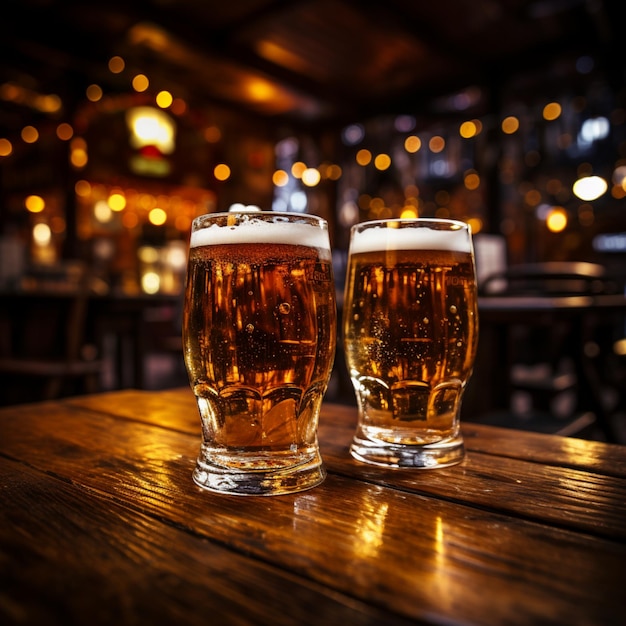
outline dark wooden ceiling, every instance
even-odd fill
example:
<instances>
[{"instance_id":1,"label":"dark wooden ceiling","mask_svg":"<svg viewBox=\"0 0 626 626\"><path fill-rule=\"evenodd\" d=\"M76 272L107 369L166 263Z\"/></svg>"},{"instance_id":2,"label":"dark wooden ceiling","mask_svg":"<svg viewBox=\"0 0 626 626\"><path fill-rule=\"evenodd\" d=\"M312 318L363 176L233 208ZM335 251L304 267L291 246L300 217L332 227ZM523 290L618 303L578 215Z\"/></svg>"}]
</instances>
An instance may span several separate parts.
<instances>
[{"instance_id":1,"label":"dark wooden ceiling","mask_svg":"<svg viewBox=\"0 0 626 626\"><path fill-rule=\"evenodd\" d=\"M4 0L0 41L0 136L16 130L35 110L23 101L8 97L2 86L16 84L32 93L60 95L65 105L83 98L86 86L97 82L107 93L129 91L132 73L141 72L148 76L153 90L167 89L197 107L217 105L267 119L305 125L340 123L366 118L379 113L428 113L438 98L473 85L498 87L517 75L554 72L554 78L574 78L576 58L588 54L618 82L624 80L622 55L616 57L619 0L375 0L134 0L110 0L106 2L35 0ZM126 59L126 71L116 75L108 71L107 62L115 54ZM549 89L553 80L544 81L534 89Z\"/></svg>"}]
</instances>

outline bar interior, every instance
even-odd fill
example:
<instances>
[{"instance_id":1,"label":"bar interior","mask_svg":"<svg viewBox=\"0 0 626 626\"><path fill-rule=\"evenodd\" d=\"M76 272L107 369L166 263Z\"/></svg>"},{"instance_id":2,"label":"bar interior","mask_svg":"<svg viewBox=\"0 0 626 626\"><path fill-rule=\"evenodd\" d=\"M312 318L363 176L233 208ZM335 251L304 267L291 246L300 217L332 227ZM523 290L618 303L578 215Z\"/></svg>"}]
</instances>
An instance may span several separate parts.
<instances>
[{"instance_id":1,"label":"bar interior","mask_svg":"<svg viewBox=\"0 0 626 626\"><path fill-rule=\"evenodd\" d=\"M472 226L479 283L480 338L477 362L463 402L463 421L626 444L626 67L617 2L446 0L430 3L403 0L363 3L354 0L213 2L149 0L141 2L10 1L0 31L0 406L122 389L162 390L187 385L179 330L190 224L196 216L242 206L319 215L329 221L338 303L341 308L350 227L362 221L395 217L442 217L466 221ZM349 406L356 402L339 341L328 401Z\"/></svg>"}]
</instances>

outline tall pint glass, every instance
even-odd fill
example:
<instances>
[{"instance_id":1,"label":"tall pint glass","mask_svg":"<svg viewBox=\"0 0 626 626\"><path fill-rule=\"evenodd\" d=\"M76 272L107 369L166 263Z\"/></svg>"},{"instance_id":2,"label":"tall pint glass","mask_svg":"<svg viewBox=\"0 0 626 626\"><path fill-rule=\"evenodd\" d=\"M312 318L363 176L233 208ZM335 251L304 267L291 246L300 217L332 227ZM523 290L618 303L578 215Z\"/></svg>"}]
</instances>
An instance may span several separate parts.
<instances>
[{"instance_id":1,"label":"tall pint glass","mask_svg":"<svg viewBox=\"0 0 626 626\"><path fill-rule=\"evenodd\" d=\"M349 451L356 459L381 466L426 468L443 467L460 462L465 455L460 429L459 416L463 392L472 371L478 341L478 318L474 255L470 229L467 224L451 220L429 219L398 220L391 219L358 224L352 227L344 302L344 345L347 364L358 402L359 422Z\"/></svg>"},{"instance_id":2,"label":"tall pint glass","mask_svg":"<svg viewBox=\"0 0 626 626\"><path fill-rule=\"evenodd\" d=\"M201 449L192 478L201 487L221 493L271 495L289 493L310 488L324 481L325 473L318 447L317 430L319 413L332 368L336 343L336 303L327 223L319 217L292 213L262 212L234 212L205 215L193 220L186 283L183 329L184 356L190 382L199 410L202 429Z\"/></svg>"}]
</instances>

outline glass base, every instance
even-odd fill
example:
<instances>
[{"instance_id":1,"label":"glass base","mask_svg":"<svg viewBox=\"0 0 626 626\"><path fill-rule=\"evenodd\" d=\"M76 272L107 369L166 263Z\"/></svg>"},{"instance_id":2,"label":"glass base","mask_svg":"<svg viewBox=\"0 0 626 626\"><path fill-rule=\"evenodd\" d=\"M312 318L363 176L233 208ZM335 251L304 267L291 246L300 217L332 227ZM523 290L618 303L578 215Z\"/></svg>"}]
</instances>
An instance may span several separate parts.
<instances>
[{"instance_id":1,"label":"glass base","mask_svg":"<svg viewBox=\"0 0 626 626\"><path fill-rule=\"evenodd\" d=\"M205 458L199 458L192 475L194 482L203 489L219 493L237 495L259 495L264 496L288 494L307 490L322 483L326 476L326 471L318 454L309 461L295 466L267 468L259 468L248 470L241 469L237 470L219 465L215 465Z\"/></svg>"},{"instance_id":2,"label":"glass base","mask_svg":"<svg viewBox=\"0 0 626 626\"><path fill-rule=\"evenodd\" d=\"M446 467L460 463L465 455L464 443L460 433L457 437L440 442L429 444L419 445L397 444L375 441L355 436L350 448L351 455L359 461L378 466L398 468L432 469Z\"/></svg>"}]
</instances>

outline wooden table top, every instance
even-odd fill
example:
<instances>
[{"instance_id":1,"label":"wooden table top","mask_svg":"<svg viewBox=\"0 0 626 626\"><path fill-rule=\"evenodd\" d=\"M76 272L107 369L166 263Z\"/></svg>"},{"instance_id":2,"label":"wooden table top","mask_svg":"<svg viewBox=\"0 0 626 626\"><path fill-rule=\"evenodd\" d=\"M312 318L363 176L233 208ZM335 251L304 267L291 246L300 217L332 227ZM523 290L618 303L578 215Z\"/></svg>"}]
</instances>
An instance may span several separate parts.
<instances>
[{"instance_id":1,"label":"wooden table top","mask_svg":"<svg viewBox=\"0 0 626 626\"><path fill-rule=\"evenodd\" d=\"M191 474L200 445L200 421L190 389L162 391L125 391L0 409L0 624L51 624L164 624L424 624L626 624L626 447L465 423L466 459L455 467L432 470L393 470L362 465L349 456L348 447L356 421L356 408L325 404L320 421L320 446L329 475L323 485L299 494L270 497L227 496L203 491L192 483Z\"/></svg>"}]
</instances>

